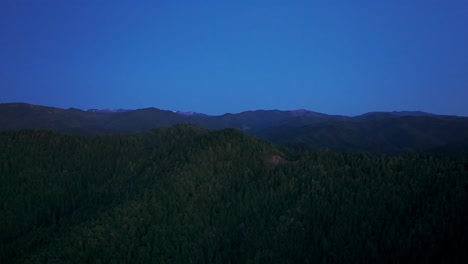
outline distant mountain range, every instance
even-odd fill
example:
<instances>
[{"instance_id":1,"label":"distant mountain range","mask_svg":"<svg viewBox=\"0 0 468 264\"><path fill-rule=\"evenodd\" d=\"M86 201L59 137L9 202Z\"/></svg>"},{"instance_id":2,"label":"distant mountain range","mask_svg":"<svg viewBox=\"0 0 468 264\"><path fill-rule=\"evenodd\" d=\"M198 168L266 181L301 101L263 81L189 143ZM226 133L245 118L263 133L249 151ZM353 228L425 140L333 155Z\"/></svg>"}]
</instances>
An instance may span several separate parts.
<instances>
[{"instance_id":1,"label":"distant mountain range","mask_svg":"<svg viewBox=\"0 0 468 264\"><path fill-rule=\"evenodd\" d=\"M106 113L118 113L131 111L133 110L125 109L88 109L85 111L89 112L93 112Z\"/></svg>"},{"instance_id":2,"label":"distant mountain range","mask_svg":"<svg viewBox=\"0 0 468 264\"><path fill-rule=\"evenodd\" d=\"M234 128L247 132L260 130L271 126L286 125L296 126L307 125L328 120L343 120L347 117L329 115L303 110L290 111L266 110L249 111L236 114L226 114L218 116L210 116L198 113L162 110L155 108L147 108L135 110L120 110L96 109L82 110L73 108L64 109L20 103L11 103L9 104L0 104L0 130L35 129L43 129L69 133L92 135L97 134L122 133L134 133L158 127L164 127L184 123L188 123L211 129Z\"/></svg>"},{"instance_id":3,"label":"distant mountain range","mask_svg":"<svg viewBox=\"0 0 468 264\"><path fill-rule=\"evenodd\" d=\"M175 111L175 113L185 116L210 116L202 113L191 112Z\"/></svg>"},{"instance_id":4,"label":"distant mountain range","mask_svg":"<svg viewBox=\"0 0 468 264\"><path fill-rule=\"evenodd\" d=\"M285 111L273 110L265 110L247 111L242 113L213 116L190 112L177 112L151 108L132 110L123 110L93 109L83 110L71 108L64 109L20 103L0 104L0 130L40 129L72 134L91 135L123 133L124 134L140 132L154 128L172 126L178 124L191 124L210 129L236 128L248 134L296 148L313 149L329 148L356 151L385 152L398 152L410 149L429 151L468 151L468 117L442 116L418 111L386 112L372 112L353 117L336 115L330 115L304 110Z\"/></svg>"}]
</instances>

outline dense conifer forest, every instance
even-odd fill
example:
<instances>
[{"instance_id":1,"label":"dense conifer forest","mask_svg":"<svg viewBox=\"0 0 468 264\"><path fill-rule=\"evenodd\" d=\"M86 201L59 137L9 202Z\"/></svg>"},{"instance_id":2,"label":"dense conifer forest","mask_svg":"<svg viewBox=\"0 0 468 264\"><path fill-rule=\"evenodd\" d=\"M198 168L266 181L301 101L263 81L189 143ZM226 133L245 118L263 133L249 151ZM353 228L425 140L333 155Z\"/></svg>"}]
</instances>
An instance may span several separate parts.
<instances>
[{"instance_id":1,"label":"dense conifer forest","mask_svg":"<svg viewBox=\"0 0 468 264\"><path fill-rule=\"evenodd\" d=\"M32 130L0 132L0 263L247 263L382 262L402 260L437 261L468 257L468 157L461 155L437 155L410 151L393 155L340 152L329 150L311 151L289 146L280 146L249 136L235 129L212 131L189 125L179 125L131 135L79 136Z\"/></svg>"}]
</instances>

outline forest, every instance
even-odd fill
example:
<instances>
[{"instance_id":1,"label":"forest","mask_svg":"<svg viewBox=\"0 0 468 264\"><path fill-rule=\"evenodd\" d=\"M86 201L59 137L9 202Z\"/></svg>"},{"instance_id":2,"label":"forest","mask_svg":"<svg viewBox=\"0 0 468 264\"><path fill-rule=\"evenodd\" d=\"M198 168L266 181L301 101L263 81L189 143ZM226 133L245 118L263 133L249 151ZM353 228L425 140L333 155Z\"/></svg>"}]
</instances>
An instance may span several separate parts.
<instances>
[{"instance_id":1,"label":"forest","mask_svg":"<svg viewBox=\"0 0 468 264\"><path fill-rule=\"evenodd\" d=\"M390 154L301 149L291 145L276 145L265 140L249 136L235 129L209 130L191 125L177 125L134 134L87 136L61 134L55 132L34 130L0 131L0 263L317 263L338 263L460 260L468 257L468 156L462 154L450 155L412 151Z\"/></svg>"}]
</instances>

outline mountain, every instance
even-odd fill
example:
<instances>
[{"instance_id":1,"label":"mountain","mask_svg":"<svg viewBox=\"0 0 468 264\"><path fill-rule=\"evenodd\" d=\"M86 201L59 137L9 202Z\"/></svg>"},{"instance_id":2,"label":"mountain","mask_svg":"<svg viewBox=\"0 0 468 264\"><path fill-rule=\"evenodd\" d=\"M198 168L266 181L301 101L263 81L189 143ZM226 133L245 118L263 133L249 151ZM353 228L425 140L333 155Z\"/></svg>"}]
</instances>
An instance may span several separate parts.
<instances>
[{"instance_id":1,"label":"mountain","mask_svg":"<svg viewBox=\"0 0 468 264\"><path fill-rule=\"evenodd\" d=\"M190 112L179 111L175 111L175 113L185 116L209 116L207 115L202 113Z\"/></svg>"},{"instance_id":2,"label":"mountain","mask_svg":"<svg viewBox=\"0 0 468 264\"><path fill-rule=\"evenodd\" d=\"M190 125L179 125L126 135L77 136L44 131L25 130L0 132L0 263L286 263L334 263L379 262L383 259L390 262L442 262L448 259L467 259L468 230L466 226L468 219L468 165L466 157L453 157L412 152L395 155L374 155L328 151L311 152L292 158L267 141L252 137L236 129L210 130ZM168 114L154 109L145 109L143 114Z\"/></svg>"},{"instance_id":3,"label":"mountain","mask_svg":"<svg viewBox=\"0 0 468 264\"><path fill-rule=\"evenodd\" d=\"M352 151L367 151L375 153L394 153L412 149L413 150L440 152L463 152L468 153L468 118L456 117L428 116L390 116L385 118L381 117L368 119L364 121L360 118L349 121L330 121L299 127L282 126L263 130L256 135L276 143L283 144L315 150L325 148Z\"/></svg>"},{"instance_id":4,"label":"mountain","mask_svg":"<svg viewBox=\"0 0 468 264\"><path fill-rule=\"evenodd\" d=\"M44 129L67 133L86 134L131 133L147 130L158 127L170 126L175 124L188 123L197 125L211 129L236 128L245 131L253 131L280 124L288 124L296 126L310 124L338 117L303 110L295 111L263 110L242 112L238 114L226 114L219 116L210 116L201 114L176 112L152 108L124 111L93 110L84 111L77 109L64 109L32 105L21 103L13 103L11 104L0 104L0 130L33 129Z\"/></svg>"},{"instance_id":5,"label":"mountain","mask_svg":"<svg viewBox=\"0 0 468 264\"><path fill-rule=\"evenodd\" d=\"M84 134L93 134L104 133L103 125L106 123L110 116L106 113L96 112L88 112L77 109L64 109L19 103L14 103L10 104L0 104L0 130L38 129L49 130L67 133Z\"/></svg>"},{"instance_id":6,"label":"mountain","mask_svg":"<svg viewBox=\"0 0 468 264\"><path fill-rule=\"evenodd\" d=\"M111 113L118 113L132 111L128 109L88 109L85 111L90 112L94 112Z\"/></svg>"},{"instance_id":7,"label":"mountain","mask_svg":"<svg viewBox=\"0 0 468 264\"><path fill-rule=\"evenodd\" d=\"M234 114L229 113L218 116L209 116L200 114L176 112L152 108L124 111L85 111L77 109L63 109L18 103L16 104L0 104L0 131L5 130L36 129L57 131L62 133L86 135L119 134L137 133L160 127L166 127L178 124L191 124L210 129L234 128L255 136L296 148L307 149L333 149L353 151L368 151L376 153L391 153L404 151L409 149L426 151L447 152L468 152L468 118L464 117L434 115L429 113L414 111L390 112L373 112L354 117L330 115L304 110L285 111L275 110L262 110L250 111Z\"/></svg>"},{"instance_id":8,"label":"mountain","mask_svg":"<svg viewBox=\"0 0 468 264\"><path fill-rule=\"evenodd\" d=\"M422 117L426 116L433 117L438 116L433 114L425 112L419 111L393 111L391 112L372 112L366 113L362 115L354 117L355 120L366 121L370 120L383 119L391 117L398 117L413 116Z\"/></svg>"},{"instance_id":9,"label":"mountain","mask_svg":"<svg viewBox=\"0 0 468 264\"><path fill-rule=\"evenodd\" d=\"M89 135L121 133L133 133L148 130L157 127L169 126L182 123L188 123L184 117L170 111L166 111L155 108L150 108L126 111L86 111L78 109L64 109L26 104L22 103L13 103L11 104L0 104L0 130L36 129L49 130L65 133Z\"/></svg>"},{"instance_id":10,"label":"mountain","mask_svg":"<svg viewBox=\"0 0 468 264\"><path fill-rule=\"evenodd\" d=\"M158 108L144 108L146 109L141 109L110 115L104 127L108 131L114 131L118 133L134 133L149 130L153 128L170 126L178 124L187 123L186 118L178 114L171 111L156 109Z\"/></svg>"}]
</instances>

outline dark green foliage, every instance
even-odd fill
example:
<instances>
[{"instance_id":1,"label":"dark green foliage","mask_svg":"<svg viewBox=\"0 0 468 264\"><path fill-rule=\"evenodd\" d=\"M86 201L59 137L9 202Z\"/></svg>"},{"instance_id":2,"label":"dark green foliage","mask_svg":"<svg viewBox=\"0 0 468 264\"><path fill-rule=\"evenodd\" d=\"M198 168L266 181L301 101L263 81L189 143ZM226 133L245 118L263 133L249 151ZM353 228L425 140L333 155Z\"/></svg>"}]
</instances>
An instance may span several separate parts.
<instances>
[{"instance_id":1,"label":"dark green foliage","mask_svg":"<svg viewBox=\"0 0 468 264\"><path fill-rule=\"evenodd\" d=\"M0 263L51 263L167 263L278 263L351 262L395 260L402 257L414 260L434 260L438 257L466 255L468 211L468 159L461 157L436 156L412 152L389 156L376 156L326 151L283 154L269 143L255 139L233 129L210 132L187 124L133 135L90 137L69 136L39 131L0 132ZM289 161L279 158L280 162L272 163L273 156L281 156Z\"/></svg>"}]
</instances>

